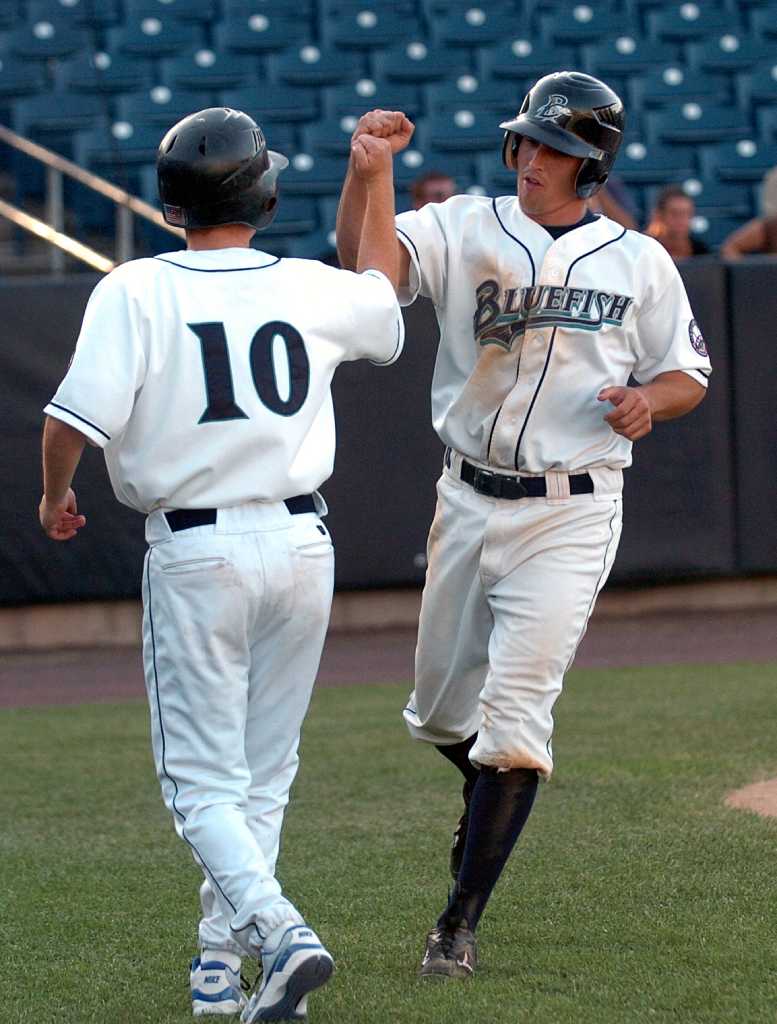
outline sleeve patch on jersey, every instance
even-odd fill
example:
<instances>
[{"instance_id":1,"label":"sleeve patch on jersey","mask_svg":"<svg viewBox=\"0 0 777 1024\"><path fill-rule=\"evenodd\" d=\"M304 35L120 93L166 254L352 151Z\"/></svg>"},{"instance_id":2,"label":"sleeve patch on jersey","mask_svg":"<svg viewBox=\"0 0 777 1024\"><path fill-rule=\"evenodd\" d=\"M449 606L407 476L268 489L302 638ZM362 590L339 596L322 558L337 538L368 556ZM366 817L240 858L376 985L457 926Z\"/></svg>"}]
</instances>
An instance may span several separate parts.
<instances>
[{"instance_id":1,"label":"sleeve patch on jersey","mask_svg":"<svg viewBox=\"0 0 777 1024\"><path fill-rule=\"evenodd\" d=\"M700 355L704 357L708 357L708 350L704 339L696 320L692 319L689 323L689 339L694 350Z\"/></svg>"}]
</instances>

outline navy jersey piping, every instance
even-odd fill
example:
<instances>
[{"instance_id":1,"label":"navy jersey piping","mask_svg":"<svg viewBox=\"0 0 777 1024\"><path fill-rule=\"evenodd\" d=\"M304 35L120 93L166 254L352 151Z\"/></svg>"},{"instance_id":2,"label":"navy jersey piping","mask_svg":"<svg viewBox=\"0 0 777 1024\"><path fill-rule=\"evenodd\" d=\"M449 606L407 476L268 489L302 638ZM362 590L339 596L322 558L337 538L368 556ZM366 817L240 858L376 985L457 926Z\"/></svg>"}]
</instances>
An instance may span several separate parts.
<instances>
[{"instance_id":1,"label":"navy jersey piping","mask_svg":"<svg viewBox=\"0 0 777 1024\"><path fill-rule=\"evenodd\" d=\"M74 417L95 430L103 436L109 441L111 440L110 435L89 420L70 409L51 400L48 404L65 412Z\"/></svg>"},{"instance_id":2,"label":"navy jersey piping","mask_svg":"<svg viewBox=\"0 0 777 1024\"><path fill-rule=\"evenodd\" d=\"M499 225L506 234L524 249L528 257L530 263L532 274L531 286L534 287L536 274L536 270L532 255L528 247L515 236L508 231L498 213L496 205L496 198L492 198L492 209ZM489 435L486 454L486 463L490 462L490 456L491 446L496 425L504 404L502 401L494 417ZM516 385L518 380L520 372L521 353L519 353L516 370Z\"/></svg>"},{"instance_id":3,"label":"navy jersey piping","mask_svg":"<svg viewBox=\"0 0 777 1024\"><path fill-rule=\"evenodd\" d=\"M554 327L543 370L533 395L517 440L514 459L514 465L517 472L518 464L520 446L532 412L548 370L553 350L556 335L558 328ZM626 233L626 228L619 235L601 244L594 249L582 254L572 261L567 271L563 287L567 287L572 271L576 264L606 247L622 239Z\"/></svg>"},{"instance_id":4,"label":"navy jersey piping","mask_svg":"<svg viewBox=\"0 0 777 1024\"><path fill-rule=\"evenodd\" d=\"M396 334L397 334L395 346L391 356L386 360L381 361L373 360L369 361L374 365L379 366L390 365L396 358L401 342L401 332L399 319L397 319L396 326Z\"/></svg>"},{"instance_id":5,"label":"navy jersey piping","mask_svg":"<svg viewBox=\"0 0 777 1024\"><path fill-rule=\"evenodd\" d=\"M226 273L247 271L265 269L276 265L281 261L281 257L278 257L270 263L259 266L249 267L219 268L204 268L192 267L176 263L175 261L167 260L157 256L153 258L159 262L174 266L181 269L205 273Z\"/></svg>"}]
</instances>

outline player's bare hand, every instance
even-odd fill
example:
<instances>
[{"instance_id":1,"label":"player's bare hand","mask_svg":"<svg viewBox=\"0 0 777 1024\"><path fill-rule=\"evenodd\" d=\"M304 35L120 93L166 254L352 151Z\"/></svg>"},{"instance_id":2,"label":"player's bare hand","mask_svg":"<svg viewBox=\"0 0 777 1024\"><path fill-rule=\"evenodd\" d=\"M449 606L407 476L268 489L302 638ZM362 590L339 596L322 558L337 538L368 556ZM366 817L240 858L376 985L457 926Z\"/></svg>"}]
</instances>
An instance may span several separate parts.
<instances>
[{"instance_id":1,"label":"player's bare hand","mask_svg":"<svg viewBox=\"0 0 777 1024\"><path fill-rule=\"evenodd\" d=\"M77 508L76 497L72 489L69 489L64 499L58 502L51 502L44 494L39 507L39 520L45 532L50 539L60 541L65 541L73 538L76 534L86 523L85 516L77 514Z\"/></svg>"},{"instance_id":2,"label":"player's bare hand","mask_svg":"<svg viewBox=\"0 0 777 1024\"><path fill-rule=\"evenodd\" d=\"M615 407L604 418L614 431L631 441L635 441L647 435L652 429L653 421L652 410L649 400L641 388L620 386L604 388L597 396L600 402L608 401Z\"/></svg>"},{"instance_id":3,"label":"player's bare hand","mask_svg":"<svg viewBox=\"0 0 777 1024\"><path fill-rule=\"evenodd\" d=\"M358 137L351 143L351 150L354 172L363 182L367 183L380 177L391 174L392 168L392 150L388 140L364 134Z\"/></svg>"},{"instance_id":4,"label":"player's bare hand","mask_svg":"<svg viewBox=\"0 0 777 1024\"><path fill-rule=\"evenodd\" d=\"M391 151L393 155L406 148L412 137L415 127L403 112L376 109L365 114L360 118L352 136L352 141L363 135L367 135L388 140L391 146Z\"/></svg>"}]
</instances>

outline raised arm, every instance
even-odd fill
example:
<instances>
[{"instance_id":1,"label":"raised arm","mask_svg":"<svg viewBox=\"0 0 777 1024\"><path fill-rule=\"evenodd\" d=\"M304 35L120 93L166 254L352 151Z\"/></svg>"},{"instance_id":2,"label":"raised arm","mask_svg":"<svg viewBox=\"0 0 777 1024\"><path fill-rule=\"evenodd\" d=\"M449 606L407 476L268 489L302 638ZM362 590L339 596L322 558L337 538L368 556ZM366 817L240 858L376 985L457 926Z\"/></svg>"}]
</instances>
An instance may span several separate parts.
<instances>
[{"instance_id":1,"label":"raised arm","mask_svg":"<svg viewBox=\"0 0 777 1024\"><path fill-rule=\"evenodd\" d=\"M367 190L364 182L354 171L353 149L344 183L337 215L336 227L338 256L343 269L357 270L360 243L367 204ZM401 111L372 110L361 117L352 136L352 145L361 136L366 135L389 141L392 156L407 147L415 127Z\"/></svg>"}]
</instances>

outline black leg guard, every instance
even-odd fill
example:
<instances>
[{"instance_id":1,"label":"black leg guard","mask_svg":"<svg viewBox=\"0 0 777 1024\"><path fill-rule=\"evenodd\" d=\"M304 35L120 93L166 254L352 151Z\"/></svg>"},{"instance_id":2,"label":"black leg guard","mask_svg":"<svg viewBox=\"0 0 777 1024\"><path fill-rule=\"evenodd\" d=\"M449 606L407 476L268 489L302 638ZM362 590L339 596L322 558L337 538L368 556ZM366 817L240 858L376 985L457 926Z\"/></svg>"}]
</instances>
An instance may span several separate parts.
<instances>
[{"instance_id":1,"label":"black leg guard","mask_svg":"<svg viewBox=\"0 0 777 1024\"><path fill-rule=\"evenodd\" d=\"M447 759L458 768L470 786L474 786L480 772L469 760L469 753L477 738L477 732L467 739L451 745L439 745L435 748Z\"/></svg>"},{"instance_id":2,"label":"black leg guard","mask_svg":"<svg viewBox=\"0 0 777 1024\"><path fill-rule=\"evenodd\" d=\"M447 907L438 921L439 926L451 926L463 920L474 931L495 885L525 824L533 805L538 783L537 770L521 768L505 771L489 768L482 768L473 790L469 808L469 819L466 842L461 867Z\"/></svg>"}]
</instances>

